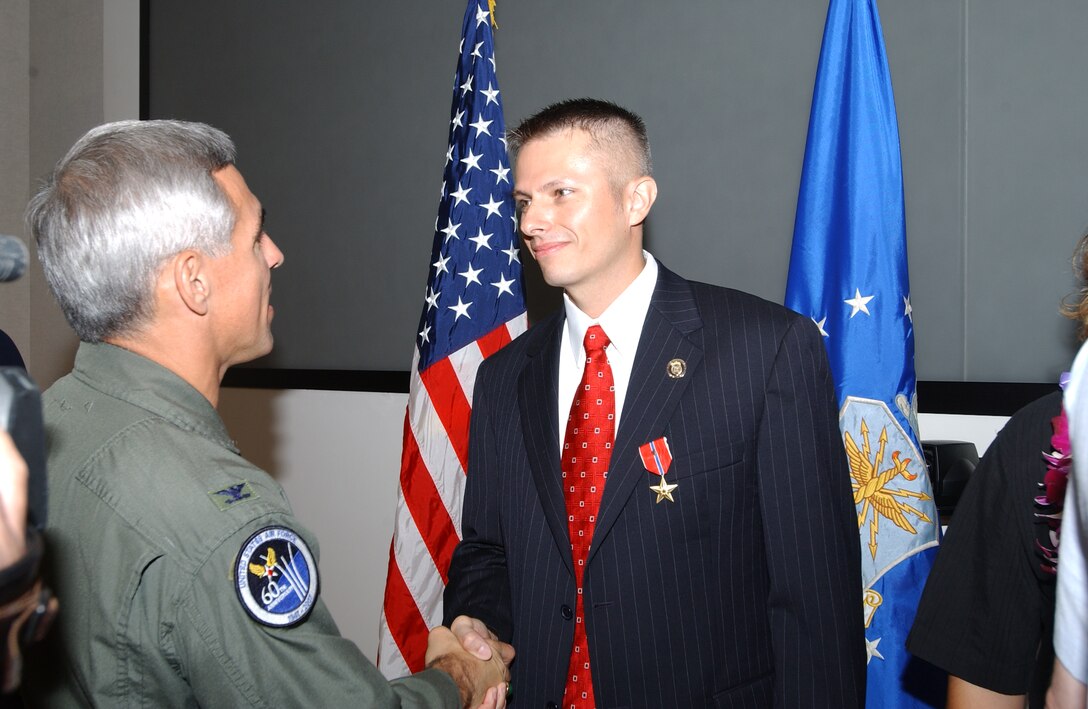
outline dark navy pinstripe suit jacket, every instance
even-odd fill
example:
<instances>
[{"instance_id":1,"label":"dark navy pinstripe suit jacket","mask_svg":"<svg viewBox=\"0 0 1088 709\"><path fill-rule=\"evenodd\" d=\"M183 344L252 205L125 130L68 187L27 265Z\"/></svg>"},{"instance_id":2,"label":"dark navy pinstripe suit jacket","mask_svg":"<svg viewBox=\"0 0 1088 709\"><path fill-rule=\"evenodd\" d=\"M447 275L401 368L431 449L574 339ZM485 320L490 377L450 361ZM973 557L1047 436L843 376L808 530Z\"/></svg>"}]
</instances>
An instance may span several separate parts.
<instances>
[{"instance_id":1,"label":"dark navy pinstripe suit jacket","mask_svg":"<svg viewBox=\"0 0 1088 709\"><path fill-rule=\"evenodd\" d=\"M661 266L635 360L585 575L585 610L597 707L807 707L833 709L864 706L865 660L857 525L825 351L816 328L807 318L745 293L684 280ZM573 634L574 580L560 475L557 403L558 356L564 318L561 311L533 328L482 364L475 388L468 479L462 520L463 540L454 553L445 600L446 623L462 612L481 619L518 652L512 668L513 708L544 707L561 700ZM668 475L676 502L658 502L648 487L655 482L639 460L639 445L667 435L674 461ZM685 377L669 378L665 365L676 357L687 362Z\"/></svg>"}]
</instances>

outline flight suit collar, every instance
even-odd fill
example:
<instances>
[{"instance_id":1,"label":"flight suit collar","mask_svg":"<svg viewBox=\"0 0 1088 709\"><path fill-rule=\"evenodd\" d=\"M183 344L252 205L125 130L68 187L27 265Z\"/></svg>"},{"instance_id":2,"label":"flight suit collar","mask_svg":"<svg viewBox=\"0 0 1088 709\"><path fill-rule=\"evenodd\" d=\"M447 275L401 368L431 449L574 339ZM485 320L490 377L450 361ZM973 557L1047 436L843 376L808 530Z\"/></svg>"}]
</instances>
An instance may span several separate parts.
<instances>
[{"instance_id":1,"label":"flight suit collar","mask_svg":"<svg viewBox=\"0 0 1088 709\"><path fill-rule=\"evenodd\" d=\"M106 343L90 343L82 342L77 350L73 375L88 385L106 394L144 409L173 423L179 427L202 436L236 453L240 453L218 413L205 396L177 375L154 361L125 349Z\"/></svg>"}]
</instances>

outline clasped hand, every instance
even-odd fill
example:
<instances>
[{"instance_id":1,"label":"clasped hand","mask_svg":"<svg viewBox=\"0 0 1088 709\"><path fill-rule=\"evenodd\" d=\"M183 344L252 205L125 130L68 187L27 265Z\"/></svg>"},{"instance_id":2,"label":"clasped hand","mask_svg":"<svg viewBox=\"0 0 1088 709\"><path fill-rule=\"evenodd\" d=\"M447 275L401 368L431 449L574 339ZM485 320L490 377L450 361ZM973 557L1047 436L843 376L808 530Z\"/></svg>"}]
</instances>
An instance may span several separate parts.
<instances>
[{"instance_id":1,"label":"clasped hand","mask_svg":"<svg viewBox=\"0 0 1088 709\"><path fill-rule=\"evenodd\" d=\"M513 647L500 641L481 621L467 616L458 616L448 628L439 625L430 632L426 657L427 665L447 672L459 686L464 706L485 709L503 709L506 705L506 692L509 679L509 665L515 654Z\"/></svg>"}]
</instances>

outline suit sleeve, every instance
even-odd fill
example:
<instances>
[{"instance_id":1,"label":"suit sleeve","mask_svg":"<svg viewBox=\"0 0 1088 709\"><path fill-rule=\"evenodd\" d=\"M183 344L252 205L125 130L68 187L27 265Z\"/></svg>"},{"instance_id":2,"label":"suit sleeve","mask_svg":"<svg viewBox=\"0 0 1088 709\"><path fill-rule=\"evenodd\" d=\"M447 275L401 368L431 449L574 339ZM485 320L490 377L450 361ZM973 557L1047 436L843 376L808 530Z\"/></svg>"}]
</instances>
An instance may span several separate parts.
<instances>
[{"instance_id":1,"label":"suit sleeve","mask_svg":"<svg viewBox=\"0 0 1088 709\"><path fill-rule=\"evenodd\" d=\"M480 619L503 641L509 642L512 635L512 611L508 571L501 529L498 491L503 483L493 428L496 401L492 393L489 362L485 362L478 374L474 392L474 404L470 426L469 466L462 515L462 539L454 553L444 594L443 624L448 626L457 615L466 615Z\"/></svg>"},{"instance_id":2,"label":"suit sleeve","mask_svg":"<svg viewBox=\"0 0 1088 709\"><path fill-rule=\"evenodd\" d=\"M770 618L776 670L775 707L860 707L864 705L865 659L859 542L848 467L839 431L831 374L817 330L806 319L794 319L781 341L766 384L765 406L759 426L757 447L759 490L770 576Z\"/></svg>"}]
</instances>

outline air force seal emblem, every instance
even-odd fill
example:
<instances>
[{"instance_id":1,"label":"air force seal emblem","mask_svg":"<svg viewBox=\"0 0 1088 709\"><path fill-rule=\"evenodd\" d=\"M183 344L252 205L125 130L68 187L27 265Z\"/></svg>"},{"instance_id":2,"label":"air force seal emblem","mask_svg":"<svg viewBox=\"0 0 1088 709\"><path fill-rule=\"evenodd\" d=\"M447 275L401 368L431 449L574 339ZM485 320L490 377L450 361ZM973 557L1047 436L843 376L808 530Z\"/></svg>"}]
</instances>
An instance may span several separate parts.
<instances>
[{"instance_id":1,"label":"air force seal emblem","mask_svg":"<svg viewBox=\"0 0 1088 709\"><path fill-rule=\"evenodd\" d=\"M306 543L293 531L285 527L273 526L264 528L251 536L241 548L235 564L235 583L238 596L245 610L253 619L268 626L279 627L291 626L305 619L315 603L318 589L318 575L315 561Z\"/></svg>"},{"instance_id":2,"label":"air force seal emblem","mask_svg":"<svg viewBox=\"0 0 1088 709\"><path fill-rule=\"evenodd\" d=\"M840 412L840 425L849 464L858 525L862 533L862 565L863 587L868 589L891 568L908 557L937 544L939 531L933 508L931 487L922 456L912 437L883 401L850 396L846 398Z\"/></svg>"}]
</instances>

